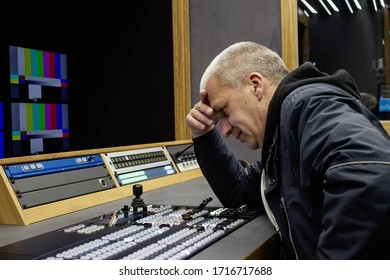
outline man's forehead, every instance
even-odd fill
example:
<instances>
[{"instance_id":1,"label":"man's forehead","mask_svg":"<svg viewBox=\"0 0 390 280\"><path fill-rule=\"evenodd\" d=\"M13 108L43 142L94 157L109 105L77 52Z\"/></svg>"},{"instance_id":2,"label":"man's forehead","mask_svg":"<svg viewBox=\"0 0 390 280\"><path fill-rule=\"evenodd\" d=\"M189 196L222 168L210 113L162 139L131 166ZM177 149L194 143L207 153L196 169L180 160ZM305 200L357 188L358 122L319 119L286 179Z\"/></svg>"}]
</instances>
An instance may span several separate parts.
<instances>
[{"instance_id":1,"label":"man's forehead","mask_svg":"<svg viewBox=\"0 0 390 280\"><path fill-rule=\"evenodd\" d=\"M217 75L213 74L210 78L207 84L206 88L208 95L208 99L212 107L218 105L219 101L221 96L221 94L220 94L223 89Z\"/></svg>"},{"instance_id":2,"label":"man's forehead","mask_svg":"<svg viewBox=\"0 0 390 280\"><path fill-rule=\"evenodd\" d=\"M217 75L216 74L212 74L210 77L206 86L207 89L215 88L216 87L220 87L220 81Z\"/></svg>"}]
</instances>

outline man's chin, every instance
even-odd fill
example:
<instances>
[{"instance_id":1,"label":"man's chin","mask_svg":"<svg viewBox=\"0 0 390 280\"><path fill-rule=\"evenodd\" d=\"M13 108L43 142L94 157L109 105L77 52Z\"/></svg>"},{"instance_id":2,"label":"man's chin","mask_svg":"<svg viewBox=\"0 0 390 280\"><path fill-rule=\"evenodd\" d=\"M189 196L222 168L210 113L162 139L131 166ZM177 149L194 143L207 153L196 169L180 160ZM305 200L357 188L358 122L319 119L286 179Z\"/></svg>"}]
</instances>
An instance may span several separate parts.
<instances>
[{"instance_id":1,"label":"man's chin","mask_svg":"<svg viewBox=\"0 0 390 280\"><path fill-rule=\"evenodd\" d=\"M242 142L245 143L248 147L250 149L255 150L259 149L259 145L256 144L258 143L246 142Z\"/></svg>"},{"instance_id":2,"label":"man's chin","mask_svg":"<svg viewBox=\"0 0 390 280\"><path fill-rule=\"evenodd\" d=\"M238 137L239 138L235 138L242 143L247 145L249 149L256 150L260 148L259 144L256 142L247 142L244 138Z\"/></svg>"}]
</instances>

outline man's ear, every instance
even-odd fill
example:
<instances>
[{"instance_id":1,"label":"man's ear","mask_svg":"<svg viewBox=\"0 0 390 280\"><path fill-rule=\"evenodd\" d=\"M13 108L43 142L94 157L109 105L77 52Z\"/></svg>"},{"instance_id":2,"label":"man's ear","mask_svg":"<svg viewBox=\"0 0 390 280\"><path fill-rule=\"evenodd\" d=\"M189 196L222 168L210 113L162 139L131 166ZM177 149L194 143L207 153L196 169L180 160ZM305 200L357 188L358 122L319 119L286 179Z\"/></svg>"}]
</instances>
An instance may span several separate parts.
<instances>
[{"instance_id":1,"label":"man's ear","mask_svg":"<svg viewBox=\"0 0 390 280\"><path fill-rule=\"evenodd\" d=\"M252 85L253 89L253 95L254 93L259 101L263 98L264 94L264 88L265 90L264 83L264 78L260 73L256 72L252 72L249 76L249 79Z\"/></svg>"}]
</instances>

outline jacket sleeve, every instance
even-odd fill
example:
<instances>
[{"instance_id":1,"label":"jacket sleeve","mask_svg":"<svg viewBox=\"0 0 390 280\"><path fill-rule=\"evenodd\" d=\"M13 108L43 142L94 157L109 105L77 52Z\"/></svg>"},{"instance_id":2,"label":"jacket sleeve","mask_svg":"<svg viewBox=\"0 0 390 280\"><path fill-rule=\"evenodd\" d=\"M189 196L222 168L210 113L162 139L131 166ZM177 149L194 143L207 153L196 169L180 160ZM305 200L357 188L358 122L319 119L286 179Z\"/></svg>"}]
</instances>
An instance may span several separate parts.
<instances>
[{"instance_id":1,"label":"jacket sleeve","mask_svg":"<svg viewBox=\"0 0 390 280\"><path fill-rule=\"evenodd\" d=\"M389 136L375 123L375 119L362 106L358 100L329 95L328 99L321 99L312 98L304 102L298 123L297 141L300 147L298 156L301 173L302 188L307 189L308 193L319 192L323 194L322 207L320 213L322 230L319 236L316 253L316 259L364 259L381 258L389 255L390 217L390 143Z\"/></svg>"},{"instance_id":2,"label":"jacket sleeve","mask_svg":"<svg viewBox=\"0 0 390 280\"><path fill-rule=\"evenodd\" d=\"M263 209L260 192L260 177L261 167L259 161L247 167L243 167L223 141L217 130L215 129L200 137L193 139L195 153L200 167L203 174L221 203L226 207L238 207L246 204L253 209Z\"/></svg>"}]
</instances>

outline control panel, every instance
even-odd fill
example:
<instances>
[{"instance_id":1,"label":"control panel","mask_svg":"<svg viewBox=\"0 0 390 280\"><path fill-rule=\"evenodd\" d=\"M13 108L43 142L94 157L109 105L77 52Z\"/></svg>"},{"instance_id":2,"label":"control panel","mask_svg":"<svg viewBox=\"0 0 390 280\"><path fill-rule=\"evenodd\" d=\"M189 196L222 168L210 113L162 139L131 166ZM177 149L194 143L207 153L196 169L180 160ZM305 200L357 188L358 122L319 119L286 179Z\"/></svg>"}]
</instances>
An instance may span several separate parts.
<instances>
[{"instance_id":1,"label":"control panel","mask_svg":"<svg viewBox=\"0 0 390 280\"><path fill-rule=\"evenodd\" d=\"M0 213L0 224L18 224L25 225L126 197L132 196L131 185L143 182L145 191L149 191L202 176L201 172L197 165L191 141L173 141L162 143L150 144L102 149L96 149L89 151L70 152L6 159L0 159Z\"/></svg>"},{"instance_id":2,"label":"control panel","mask_svg":"<svg viewBox=\"0 0 390 280\"><path fill-rule=\"evenodd\" d=\"M108 172L100 155L95 154L83 156L40 161L10 165L6 165L2 167L17 198L22 208L25 209L53 202L108 189L115 187L115 184Z\"/></svg>"},{"instance_id":3,"label":"control panel","mask_svg":"<svg viewBox=\"0 0 390 280\"><path fill-rule=\"evenodd\" d=\"M167 146L167 148L173 160L180 172L190 171L191 170L198 169L199 167L195 154L194 150L193 145L191 142L190 144L186 144L171 146Z\"/></svg>"},{"instance_id":4,"label":"control panel","mask_svg":"<svg viewBox=\"0 0 390 280\"><path fill-rule=\"evenodd\" d=\"M91 219L5 246L0 248L0 258L9 259L79 260L112 260L116 259L131 260L144 260L189 259L212 244L225 237L260 214L258 210L251 210L245 205L238 208L208 207L207 205L213 198L206 198L197 206L150 204L145 203L142 198L142 185L137 184L133 186L134 197L130 205L126 205L116 211Z\"/></svg>"},{"instance_id":5,"label":"control panel","mask_svg":"<svg viewBox=\"0 0 390 280\"><path fill-rule=\"evenodd\" d=\"M121 186L152 179L174 174L176 173L167 151L164 147L156 147L152 148L139 149L103 154L118 181Z\"/></svg>"}]
</instances>

